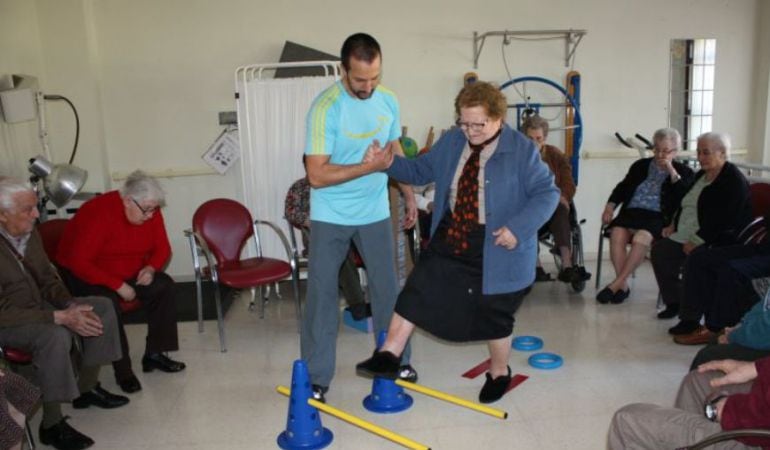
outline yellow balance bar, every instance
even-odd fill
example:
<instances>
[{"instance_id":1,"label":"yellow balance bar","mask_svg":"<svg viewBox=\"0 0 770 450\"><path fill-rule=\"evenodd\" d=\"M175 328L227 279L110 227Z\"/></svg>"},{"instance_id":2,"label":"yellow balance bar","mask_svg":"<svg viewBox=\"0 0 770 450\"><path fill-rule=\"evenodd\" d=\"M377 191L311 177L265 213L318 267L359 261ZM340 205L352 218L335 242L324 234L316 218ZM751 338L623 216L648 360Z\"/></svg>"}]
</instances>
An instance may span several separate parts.
<instances>
[{"instance_id":1,"label":"yellow balance bar","mask_svg":"<svg viewBox=\"0 0 770 450\"><path fill-rule=\"evenodd\" d=\"M504 411L486 406L473 402L439 391L399 379L394 382L401 387L445 401L470 409L502 419L507 419L508 413Z\"/></svg>"},{"instance_id":2,"label":"yellow balance bar","mask_svg":"<svg viewBox=\"0 0 770 450\"><path fill-rule=\"evenodd\" d=\"M321 411L366 430L405 447L415 450L429 450L431 448L371 423L343 411L310 398L307 403ZM290 389L285 386L277 386L276 391L285 396L290 396Z\"/></svg>"}]
</instances>

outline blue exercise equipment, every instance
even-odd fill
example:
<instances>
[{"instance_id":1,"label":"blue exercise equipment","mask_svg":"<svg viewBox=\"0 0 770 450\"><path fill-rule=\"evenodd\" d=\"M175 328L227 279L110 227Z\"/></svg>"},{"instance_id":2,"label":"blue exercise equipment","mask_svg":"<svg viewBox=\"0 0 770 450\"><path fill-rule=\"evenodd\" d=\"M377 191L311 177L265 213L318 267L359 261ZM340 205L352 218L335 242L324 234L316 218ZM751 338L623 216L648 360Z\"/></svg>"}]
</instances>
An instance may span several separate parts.
<instances>
[{"instance_id":1,"label":"blue exercise equipment","mask_svg":"<svg viewBox=\"0 0 770 450\"><path fill-rule=\"evenodd\" d=\"M555 353L542 352L540 353L536 353L532 355L528 358L528 363L533 367L539 369L549 370L558 368L563 365L563 358Z\"/></svg>"},{"instance_id":2,"label":"blue exercise equipment","mask_svg":"<svg viewBox=\"0 0 770 450\"><path fill-rule=\"evenodd\" d=\"M521 351L533 351L541 349L543 346L543 341L541 338L534 336L526 336L519 336L513 339L512 344L512 348Z\"/></svg>"}]
</instances>

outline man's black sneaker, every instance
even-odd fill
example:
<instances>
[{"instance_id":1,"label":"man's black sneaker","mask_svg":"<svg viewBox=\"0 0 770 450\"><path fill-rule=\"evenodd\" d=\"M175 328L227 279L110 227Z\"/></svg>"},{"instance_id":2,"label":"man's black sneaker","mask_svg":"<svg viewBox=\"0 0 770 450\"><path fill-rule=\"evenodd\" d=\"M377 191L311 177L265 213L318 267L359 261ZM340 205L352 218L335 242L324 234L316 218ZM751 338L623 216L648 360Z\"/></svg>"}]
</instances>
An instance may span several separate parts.
<instances>
[{"instance_id":1,"label":"man's black sneaker","mask_svg":"<svg viewBox=\"0 0 770 450\"><path fill-rule=\"evenodd\" d=\"M325 398L325 393L328 392L328 387L327 387L314 384L312 386L312 398L322 403L326 403Z\"/></svg>"},{"instance_id":2,"label":"man's black sneaker","mask_svg":"<svg viewBox=\"0 0 770 450\"><path fill-rule=\"evenodd\" d=\"M407 364L408 365L403 365L399 367L398 374L398 378L412 383L416 383L418 379L418 375L415 369L411 365Z\"/></svg>"}]
</instances>

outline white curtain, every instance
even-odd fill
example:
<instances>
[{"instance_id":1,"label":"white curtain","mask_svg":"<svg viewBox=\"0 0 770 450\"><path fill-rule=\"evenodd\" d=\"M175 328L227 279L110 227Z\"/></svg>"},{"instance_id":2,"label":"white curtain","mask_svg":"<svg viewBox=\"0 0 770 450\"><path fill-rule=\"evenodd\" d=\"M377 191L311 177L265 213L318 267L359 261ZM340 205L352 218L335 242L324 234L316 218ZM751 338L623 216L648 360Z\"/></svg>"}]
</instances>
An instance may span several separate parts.
<instances>
[{"instance_id":1,"label":"white curtain","mask_svg":"<svg viewBox=\"0 0 770 450\"><path fill-rule=\"evenodd\" d=\"M239 83L238 116L241 147L241 163L243 183L243 203L248 207L255 219L269 220L277 225L285 232L289 232L284 216L284 201L287 190L294 181L304 176L305 171L301 160L305 144L305 118L314 98L335 81L335 76L274 79L252 79ZM260 228L264 256L285 258L285 250L274 233Z\"/></svg>"}]
</instances>

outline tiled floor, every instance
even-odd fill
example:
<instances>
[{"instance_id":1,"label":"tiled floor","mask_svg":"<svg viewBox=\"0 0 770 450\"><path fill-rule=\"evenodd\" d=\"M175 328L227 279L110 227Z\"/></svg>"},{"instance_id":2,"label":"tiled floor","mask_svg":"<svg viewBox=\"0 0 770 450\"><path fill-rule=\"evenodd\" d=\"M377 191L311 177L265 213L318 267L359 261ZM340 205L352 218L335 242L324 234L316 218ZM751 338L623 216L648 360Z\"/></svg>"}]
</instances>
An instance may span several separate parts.
<instances>
[{"instance_id":1,"label":"tiled floor","mask_svg":"<svg viewBox=\"0 0 770 450\"><path fill-rule=\"evenodd\" d=\"M338 372L327 398L329 404L436 449L604 449L607 428L613 412L625 403L641 401L672 405L677 386L697 348L674 345L666 331L674 322L654 319L656 288L649 264L637 271L629 301L621 305L599 305L594 301L593 279L582 294L571 294L566 286L557 282L537 284L518 313L514 335L528 334L540 336L545 342L544 350L563 355L565 366L548 372L527 366L527 353L513 351L511 365L513 371L530 377L493 406L509 411L508 420L500 420L414 393L414 405L402 414L378 415L365 410L360 402L371 390L371 381L355 376L353 365L370 354L373 337L343 326L338 339ZM135 364L144 389L125 407L113 411L65 409L75 427L96 439L96 449L276 449L275 439L286 427L288 400L275 391L275 386L290 384L292 364L299 353L293 302L286 298L269 305L265 320L247 311L245 299L236 300L227 317L228 353L220 353L215 322L207 322L205 332L199 335L195 322L180 323L181 351L174 356L186 362L189 368L180 374L141 373L138 359L143 349L144 325L129 325ZM413 362L424 385L475 401L484 376L469 381L459 375L487 358L485 344L449 345L419 332L413 339ZM401 447L327 415L322 415L323 425L334 432L334 449L395 449ZM111 369L104 369L102 379L106 388L117 392ZM40 415L32 422L36 428Z\"/></svg>"}]
</instances>

